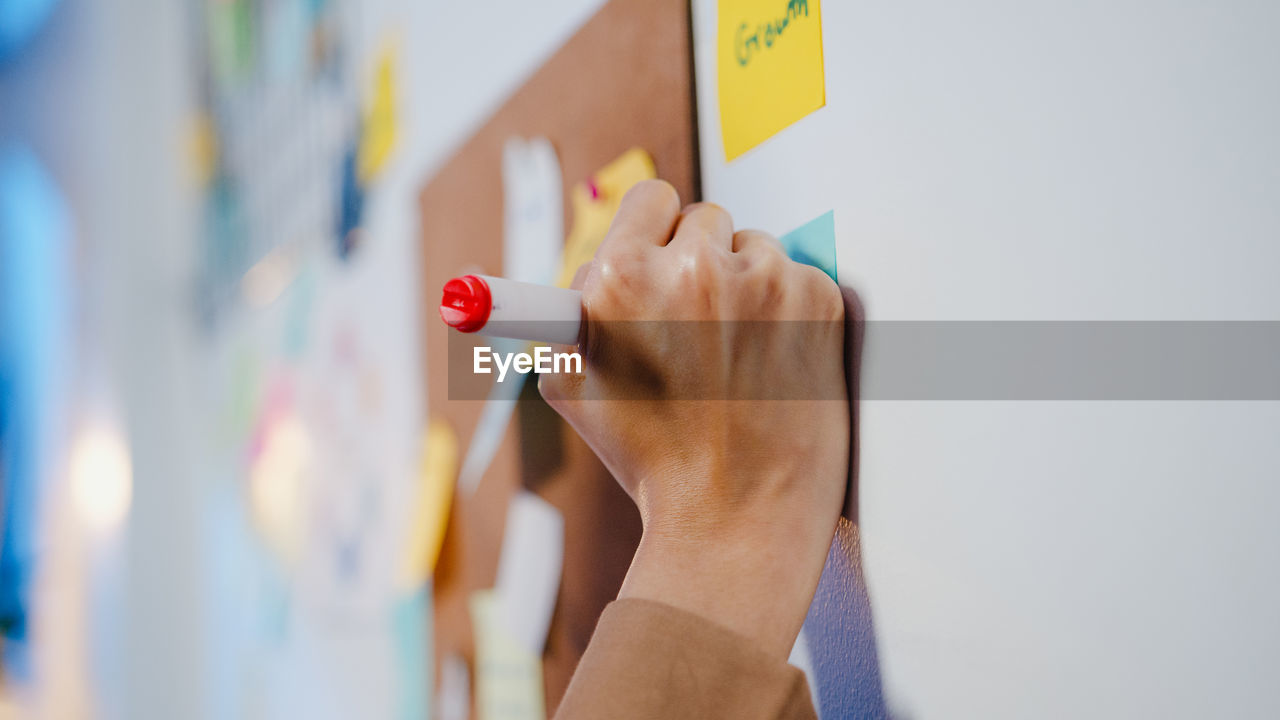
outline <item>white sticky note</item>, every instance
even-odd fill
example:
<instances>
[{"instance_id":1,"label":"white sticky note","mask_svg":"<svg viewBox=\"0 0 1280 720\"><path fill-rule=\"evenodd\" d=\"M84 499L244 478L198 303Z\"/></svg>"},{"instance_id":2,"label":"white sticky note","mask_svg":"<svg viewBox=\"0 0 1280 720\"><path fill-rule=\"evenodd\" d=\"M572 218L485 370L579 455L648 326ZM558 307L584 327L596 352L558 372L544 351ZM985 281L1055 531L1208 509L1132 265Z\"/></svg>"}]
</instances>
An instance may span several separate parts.
<instances>
[{"instance_id":1,"label":"white sticky note","mask_svg":"<svg viewBox=\"0 0 1280 720\"><path fill-rule=\"evenodd\" d=\"M441 720L469 720L471 701L470 675L466 661L457 653L450 653L442 659L440 674L440 686L437 701L437 717Z\"/></svg>"},{"instance_id":2,"label":"white sticky note","mask_svg":"<svg viewBox=\"0 0 1280 720\"><path fill-rule=\"evenodd\" d=\"M564 551L564 520L557 509L535 494L521 489L512 499L509 505L495 587L496 619L521 646L541 658L559 589Z\"/></svg>"},{"instance_id":3,"label":"white sticky note","mask_svg":"<svg viewBox=\"0 0 1280 720\"><path fill-rule=\"evenodd\" d=\"M517 375L518 379L494 384L487 398L469 444L458 478L459 488L468 495L474 492L501 445L523 385L524 375ZM525 351L527 345L524 341L501 338L489 338L489 343L496 352L509 353Z\"/></svg>"},{"instance_id":4,"label":"white sticky note","mask_svg":"<svg viewBox=\"0 0 1280 720\"><path fill-rule=\"evenodd\" d=\"M553 146L544 136L526 140L512 136L504 143L503 156L504 217L503 272L506 278L538 284L549 284L554 281L559 269L564 237L562 175Z\"/></svg>"},{"instance_id":5,"label":"white sticky note","mask_svg":"<svg viewBox=\"0 0 1280 720\"><path fill-rule=\"evenodd\" d=\"M510 279L545 285L554 283L560 270L564 236L564 224L561 170L554 149L549 140L539 137L527 141L517 137L510 137L503 147L504 223L503 254L503 276ZM466 495L474 492L501 444L526 376L494 385L468 448L459 475L459 486ZM522 352L528 347L526 342L492 338L495 350L506 352Z\"/></svg>"}]
</instances>

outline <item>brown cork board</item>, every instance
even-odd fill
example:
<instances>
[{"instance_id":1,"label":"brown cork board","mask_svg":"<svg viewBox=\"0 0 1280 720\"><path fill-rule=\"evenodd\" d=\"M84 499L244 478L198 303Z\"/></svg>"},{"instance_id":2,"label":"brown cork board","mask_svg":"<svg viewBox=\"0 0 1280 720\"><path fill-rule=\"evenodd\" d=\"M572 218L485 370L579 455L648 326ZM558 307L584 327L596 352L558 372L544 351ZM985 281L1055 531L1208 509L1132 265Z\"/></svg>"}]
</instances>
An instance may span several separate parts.
<instances>
[{"instance_id":1,"label":"brown cork board","mask_svg":"<svg viewBox=\"0 0 1280 720\"><path fill-rule=\"evenodd\" d=\"M699 199L689 10L686 0L611 0L556 53L443 165L420 193L425 375L429 417L448 421L456 431L464 455L484 403L471 400L450 400L445 363L447 331L435 310L444 281L465 270L501 274L503 199L501 161L503 142L510 136L547 136L556 149L563 174L566 230L573 222L568 203L571 187L635 145L651 153L660 177L672 183L687 203ZM582 441L541 400L529 382L498 453L473 495L456 498L433 583L436 669L443 654L457 652L471 664L474 688L474 646L467 601L473 591L493 587L508 500L522 484L559 508L565 519L565 552L562 579L543 660L548 715L553 714L604 607L616 594L640 536L640 523L633 505Z\"/></svg>"}]
</instances>

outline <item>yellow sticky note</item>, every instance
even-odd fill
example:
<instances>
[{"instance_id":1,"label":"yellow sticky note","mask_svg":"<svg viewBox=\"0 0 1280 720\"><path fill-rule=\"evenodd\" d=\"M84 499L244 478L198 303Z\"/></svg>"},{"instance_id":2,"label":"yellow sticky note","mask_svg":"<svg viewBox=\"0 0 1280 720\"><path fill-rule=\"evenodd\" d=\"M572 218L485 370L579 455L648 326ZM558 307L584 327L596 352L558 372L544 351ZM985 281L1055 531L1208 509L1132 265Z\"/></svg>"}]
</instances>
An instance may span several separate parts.
<instances>
[{"instance_id":1,"label":"yellow sticky note","mask_svg":"<svg viewBox=\"0 0 1280 720\"><path fill-rule=\"evenodd\" d=\"M474 592L470 598L470 610L475 637L476 659L476 691L479 720L546 720L541 659L512 637L498 617L496 595L490 590Z\"/></svg>"},{"instance_id":2,"label":"yellow sticky note","mask_svg":"<svg viewBox=\"0 0 1280 720\"><path fill-rule=\"evenodd\" d=\"M727 162L734 159L826 103L819 0L718 0L718 87L722 136Z\"/></svg>"},{"instance_id":3,"label":"yellow sticky note","mask_svg":"<svg viewBox=\"0 0 1280 720\"><path fill-rule=\"evenodd\" d=\"M366 183L384 167L394 146L397 133L397 104L395 88L395 53L388 47L380 56L375 69L371 101L364 115L362 133L358 150L358 175L361 182Z\"/></svg>"},{"instance_id":4,"label":"yellow sticky note","mask_svg":"<svg viewBox=\"0 0 1280 720\"><path fill-rule=\"evenodd\" d=\"M450 424L440 420L430 422L424 437L418 493L409 527L404 558L400 575L401 586L405 589L419 588L432 573L440 551L448 521L459 462L458 439Z\"/></svg>"},{"instance_id":5,"label":"yellow sticky note","mask_svg":"<svg viewBox=\"0 0 1280 720\"><path fill-rule=\"evenodd\" d=\"M573 226L566 240L561 272L557 285L569 287L578 268L591 260L608 230L626 192L638 182L656 177L656 170L651 156L641 148L631 148L596 173L589 183L578 183L571 191L571 205L573 217Z\"/></svg>"},{"instance_id":6,"label":"yellow sticky note","mask_svg":"<svg viewBox=\"0 0 1280 720\"><path fill-rule=\"evenodd\" d=\"M211 116L206 112L201 112L192 119L188 132L188 154L192 175L200 187L206 187L213 181L219 150L218 136Z\"/></svg>"}]
</instances>

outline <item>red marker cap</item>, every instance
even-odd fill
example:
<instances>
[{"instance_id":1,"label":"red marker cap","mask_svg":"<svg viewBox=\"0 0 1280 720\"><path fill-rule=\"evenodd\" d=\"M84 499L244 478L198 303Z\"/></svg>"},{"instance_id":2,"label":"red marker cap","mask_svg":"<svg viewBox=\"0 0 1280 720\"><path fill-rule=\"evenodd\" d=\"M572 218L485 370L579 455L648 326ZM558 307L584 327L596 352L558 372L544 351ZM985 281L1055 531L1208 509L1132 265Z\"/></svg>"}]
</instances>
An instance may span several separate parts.
<instances>
[{"instance_id":1,"label":"red marker cap","mask_svg":"<svg viewBox=\"0 0 1280 720\"><path fill-rule=\"evenodd\" d=\"M492 299L489 287L483 279L474 275L467 275L450 280L445 284L439 311L442 318L446 324L462 332L469 333L478 331L487 323L492 307Z\"/></svg>"}]
</instances>

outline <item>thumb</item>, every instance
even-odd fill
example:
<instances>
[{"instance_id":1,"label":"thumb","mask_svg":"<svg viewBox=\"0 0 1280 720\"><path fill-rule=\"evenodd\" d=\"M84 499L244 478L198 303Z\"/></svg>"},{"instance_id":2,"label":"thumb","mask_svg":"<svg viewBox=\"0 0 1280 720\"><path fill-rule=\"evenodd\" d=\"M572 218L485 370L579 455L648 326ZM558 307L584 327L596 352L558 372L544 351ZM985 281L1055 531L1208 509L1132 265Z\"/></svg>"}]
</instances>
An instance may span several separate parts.
<instances>
[{"instance_id":1,"label":"thumb","mask_svg":"<svg viewBox=\"0 0 1280 720\"><path fill-rule=\"evenodd\" d=\"M538 389L544 400L554 409L564 417L566 407L565 402L581 398L584 376L570 373L550 373L538 375ZM594 264L594 259L578 267L570 284L570 289L581 290L588 274ZM584 314L579 335L578 349L565 346L556 346L552 348L558 352L576 350L581 353L585 344L588 322Z\"/></svg>"}]
</instances>

